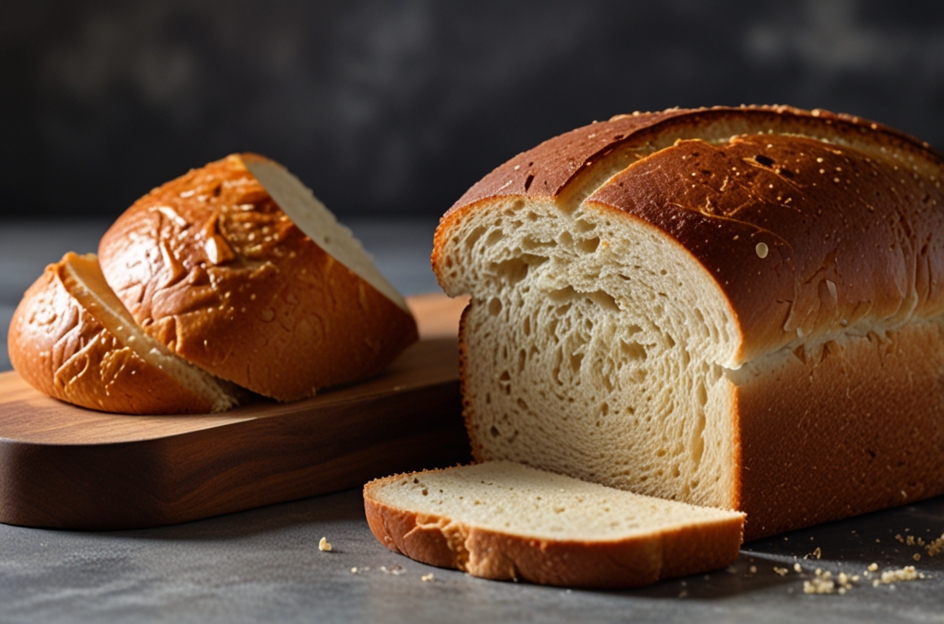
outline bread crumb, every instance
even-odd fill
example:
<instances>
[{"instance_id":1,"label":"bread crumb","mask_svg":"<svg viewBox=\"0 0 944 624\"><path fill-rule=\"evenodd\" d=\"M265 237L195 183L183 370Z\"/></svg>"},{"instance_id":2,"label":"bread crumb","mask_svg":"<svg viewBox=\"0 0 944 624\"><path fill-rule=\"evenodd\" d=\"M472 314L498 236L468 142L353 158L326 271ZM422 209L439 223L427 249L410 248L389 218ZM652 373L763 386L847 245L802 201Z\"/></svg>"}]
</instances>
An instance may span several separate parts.
<instances>
[{"instance_id":1,"label":"bread crumb","mask_svg":"<svg viewBox=\"0 0 944 624\"><path fill-rule=\"evenodd\" d=\"M850 577L845 572L840 572L835 579L830 571L824 571L818 568L816 569L814 578L808 581L804 581L804 593L809 594L828 594L837 593L843 596L848 590L853 588L853 583L858 580L858 576Z\"/></svg>"},{"instance_id":2,"label":"bread crumb","mask_svg":"<svg viewBox=\"0 0 944 624\"><path fill-rule=\"evenodd\" d=\"M802 572L802 568L800 564L799 563L795 563L793 567L793 568L796 573L800 573Z\"/></svg>"},{"instance_id":3,"label":"bread crumb","mask_svg":"<svg viewBox=\"0 0 944 624\"><path fill-rule=\"evenodd\" d=\"M939 554L944 553L944 532L940 537L930 542L926 547L927 552L929 556L933 557Z\"/></svg>"},{"instance_id":4,"label":"bread crumb","mask_svg":"<svg viewBox=\"0 0 944 624\"><path fill-rule=\"evenodd\" d=\"M920 561L921 557L920 553L915 553L913 556L913 560L917 562L918 561Z\"/></svg>"},{"instance_id":5,"label":"bread crumb","mask_svg":"<svg viewBox=\"0 0 944 624\"><path fill-rule=\"evenodd\" d=\"M320 551L332 551L332 545L327 541L326 537L322 537L319 542L318 547Z\"/></svg>"},{"instance_id":6,"label":"bread crumb","mask_svg":"<svg viewBox=\"0 0 944 624\"><path fill-rule=\"evenodd\" d=\"M877 571L879 567L878 564L873 562L867 568L868 571L873 572Z\"/></svg>"},{"instance_id":7,"label":"bread crumb","mask_svg":"<svg viewBox=\"0 0 944 624\"><path fill-rule=\"evenodd\" d=\"M821 559L822 555L821 547L817 547L813 552L808 554L803 557L807 559L811 558L820 559Z\"/></svg>"},{"instance_id":8,"label":"bread crumb","mask_svg":"<svg viewBox=\"0 0 944 624\"><path fill-rule=\"evenodd\" d=\"M420 579L424 582L431 582L434 580L434 576L431 572L430 574L424 575Z\"/></svg>"},{"instance_id":9,"label":"bread crumb","mask_svg":"<svg viewBox=\"0 0 944 624\"><path fill-rule=\"evenodd\" d=\"M350 571L352 575L353 574L357 574L358 572L358 568L356 567L352 567Z\"/></svg>"},{"instance_id":10,"label":"bread crumb","mask_svg":"<svg viewBox=\"0 0 944 624\"><path fill-rule=\"evenodd\" d=\"M773 571L780 576L784 576L788 573L788 569L780 567L774 566Z\"/></svg>"},{"instance_id":11,"label":"bread crumb","mask_svg":"<svg viewBox=\"0 0 944 624\"><path fill-rule=\"evenodd\" d=\"M889 570L882 573L881 578L881 583L886 584L891 584L897 581L909 581L923 578L923 574L918 573L914 567L915 566L906 566L898 570ZM873 586L877 583L873 582Z\"/></svg>"}]
</instances>

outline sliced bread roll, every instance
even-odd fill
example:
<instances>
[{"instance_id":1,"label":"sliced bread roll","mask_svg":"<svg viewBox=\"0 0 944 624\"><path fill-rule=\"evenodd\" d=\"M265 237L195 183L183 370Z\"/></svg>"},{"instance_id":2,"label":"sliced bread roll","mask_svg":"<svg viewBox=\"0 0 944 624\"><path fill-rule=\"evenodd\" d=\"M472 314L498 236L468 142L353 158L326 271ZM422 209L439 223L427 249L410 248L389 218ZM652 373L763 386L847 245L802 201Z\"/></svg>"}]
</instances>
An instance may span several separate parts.
<instances>
[{"instance_id":1,"label":"sliced bread roll","mask_svg":"<svg viewBox=\"0 0 944 624\"><path fill-rule=\"evenodd\" d=\"M376 374L417 338L416 324L402 297L382 276L358 242L308 190L281 166L257 155L234 155L195 170L152 191L127 210L103 236L98 250L106 279L143 329L173 352L214 375L269 397L288 402L314 395L319 389L357 381Z\"/></svg>"},{"instance_id":2,"label":"sliced bread roll","mask_svg":"<svg viewBox=\"0 0 944 624\"><path fill-rule=\"evenodd\" d=\"M462 379L466 421L477 460L507 459L654 496L747 512L746 536L750 539L944 493L944 159L926 144L878 124L821 111L758 107L679 110L619 117L564 134L512 159L471 188L444 216L436 234L432 265L447 295L472 295L461 328Z\"/></svg>"},{"instance_id":3,"label":"sliced bread roll","mask_svg":"<svg viewBox=\"0 0 944 624\"><path fill-rule=\"evenodd\" d=\"M431 565L462 570L476 576L501 580L520 580L549 585L602 588L629 588L653 583L660 579L702 572L731 564L738 555L744 520L743 514L641 496L510 462L488 462L482 464L393 476L369 482L364 489L365 510L370 528L377 539L390 549Z\"/></svg>"},{"instance_id":4,"label":"sliced bread roll","mask_svg":"<svg viewBox=\"0 0 944 624\"><path fill-rule=\"evenodd\" d=\"M228 386L168 351L165 347L143 332L108 286L94 255L80 256L70 252L58 263L50 265L25 294L11 320L8 343L11 362L22 378L40 391L61 400L84 407L104 411L135 414L176 414L226 411L237 403L236 396Z\"/></svg>"}]
</instances>

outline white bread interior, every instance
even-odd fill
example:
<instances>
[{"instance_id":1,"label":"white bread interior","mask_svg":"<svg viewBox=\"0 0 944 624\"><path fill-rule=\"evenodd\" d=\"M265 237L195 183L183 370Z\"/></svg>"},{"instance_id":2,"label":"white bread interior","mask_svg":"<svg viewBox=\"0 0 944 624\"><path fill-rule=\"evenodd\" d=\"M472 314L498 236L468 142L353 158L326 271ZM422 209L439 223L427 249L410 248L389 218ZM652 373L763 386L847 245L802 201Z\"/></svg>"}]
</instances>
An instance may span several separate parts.
<instances>
[{"instance_id":1,"label":"white bread interior","mask_svg":"<svg viewBox=\"0 0 944 624\"><path fill-rule=\"evenodd\" d=\"M725 367L737 350L737 328L727 303L701 265L678 245L668 244L648 224L584 206L567 213L552 205L531 204L525 209L511 201L471 215L453 235L455 256L448 271L450 292L473 292L473 301L464 318L465 398L475 416L467 420L484 459L512 459L646 494L729 508L733 506L736 444L731 395Z\"/></svg>"},{"instance_id":2,"label":"white bread interior","mask_svg":"<svg viewBox=\"0 0 944 624\"><path fill-rule=\"evenodd\" d=\"M301 231L337 261L359 276L405 311L410 311L403 297L392 284L387 281L349 229L339 223L334 215L313 194L310 190L280 164L265 158L243 153L241 158L244 165L261 184L279 207Z\"/></svg>"},{"instance_id":3,"label":"white bread interior","mask_svg":"<svg viewBox=\"0 0 944 624\"><path fill-rule=\"evenodd\" d=\"M496 461L456 468L403 475L383 481L381 485L369 489L371 498L386 505L489 530L527 538L550 540L592 542L610 542L634 536L651 535L700 523L742 518L743 514L640 495L525 466L514 462Z\"/></svg>"}]
</instances>

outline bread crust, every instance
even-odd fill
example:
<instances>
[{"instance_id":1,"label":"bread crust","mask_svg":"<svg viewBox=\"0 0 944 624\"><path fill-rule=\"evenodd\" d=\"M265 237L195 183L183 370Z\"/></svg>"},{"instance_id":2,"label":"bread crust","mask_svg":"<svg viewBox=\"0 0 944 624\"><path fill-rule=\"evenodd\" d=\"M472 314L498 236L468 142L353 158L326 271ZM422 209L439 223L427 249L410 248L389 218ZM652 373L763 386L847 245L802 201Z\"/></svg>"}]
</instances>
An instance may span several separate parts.
<instances>
[{"instance_id":1,"label":"bread crust","mask_svg":"<svg viewBox=\"0 0 944 624\"><path fill-rule=\"evenodd\" d=\"M731 389L735 393L742 444L738 509L748 513L744 537L749 540L944 494L944 391L940 382L944 364L944 325L939 321L908 324L897 331L829 342L809 350L786 354L760 372L739 370Z\"/></svg>"},{"instance_id":2,"label":"bread crust","mask_svg":"<svg viewBox=\"0 0 944 624\"><path fill-rule=\"evenodd\" d=\"M13 366L23 379L42 392L57 399L91 409L126 414L185 414L208 413L213 409L209 402L183 386L167 373L143 360L129 347L123 344L88 310L78 302L69 289L64 260L49 266L24 295L12 318L8 336L9 355Z\"/></svg>"},{"instance_id":3,"label":"bread crust","mask_svg":"<svg viewBox=\"0 0 944 624\"><path fill-rule=\"evenodd\" d=\"M886 127L850 116L780 107L749 107L668 111L620 118L574 130L511 159L469 190L440 220L431 261L442 286L452 296L468 289L449 280L450 259L445 254L453 227L472 213L515 200L555 203L565 211L579 204L654 227L701 265L726 297L739 330L737 349L724 365L733 372L737 427L730 435L739 438L741 453L732 501L747 514L746 537L751 539L944 493L944 390L939 381L944 362L936 355L944 346L937 324L944 313L944 188L944 157L923 142ZM476 405L465 406L470 432ZM473 442L474 457L485 460L484 450Z\"/></svg>"},{"instance_id":4,"label":"bread crust","mask_svg":"<svg viewBox=\"0 0 944 624\"><path fill-rule=\"evenodd\" d=\"M466 571L471 575L496 580L519 580L554 586L606 589L622 589L652 584L661 579L703 572L729 565L737 558L741 541L743 521L737 518L709 522L613 541L576 541L524 537L468 525L454 519L395 507L378 501L371 495L374 489L396 481L405 475L395 475L372 481L364 486L365 513L372 533L387 548L429 565Z\"/></svg>"},{"instance_id":5,"label":"bread crust","mask_svg":"<svg viewBox=\"0 0 944 624\"><path fill-rule=\"evenodd\" d=\"M144 329L175 353L215 375L266 396L287 402L311 396L322 388L353 382L376 374L418 337L413 317L320 248L297 228L244 166L240 156L235 155L190 172L152 191L129 208L102 237L99 253L106 278Z\"/></svg>"}]
</instances>

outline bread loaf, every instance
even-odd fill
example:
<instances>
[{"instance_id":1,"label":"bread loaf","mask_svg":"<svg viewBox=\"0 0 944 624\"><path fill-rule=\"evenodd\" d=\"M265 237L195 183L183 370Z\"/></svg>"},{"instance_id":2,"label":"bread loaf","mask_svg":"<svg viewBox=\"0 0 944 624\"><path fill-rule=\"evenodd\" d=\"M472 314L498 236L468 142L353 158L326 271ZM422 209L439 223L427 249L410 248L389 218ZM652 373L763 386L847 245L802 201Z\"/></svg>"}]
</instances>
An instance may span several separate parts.
<instances>
[{"instance_id":1,"label":"bread loaf","mask_svg":"<svg viewBox=\"0 0 944 624\"><path fill-rule=\"evenodd\" d=\"M141 327L171 351L218 377L284 402L312 396L321 388L354 382L377 373L418 338L415 323L402 297L383 277L354 238L300 182L279 165L260 156L234 155L191 172L158 188L134 203L101 238L99 254L105 276Z\"/></svg>"},{"instance_id":2,"label":"bread loaf","mask_svg":"<svg viewBox=\"0 0 944 624\"><path fill-rule=\"evenodd\" d=\"M606 588L628 588L653 583L660 579L702 572L731 564L738 555L744 519L742 514L645 497L508 462L491 462L483 464L394 476L369 482L364 489L365 510L370 528L377 539L390 549L427 564L467 571L472 575L499 580L520 580L559 586Z\"/></svg>"},{"instance_id":3,"label":"bread loaf","mask_svg":"<svg viewBox=\"0 0 944 624\"><path fill-rule=\"evenodd\" d=\"M944 493L944 158L924 143L884 126L845 115L780 107L740 107L633 114L574 130L513 158L477 183L444 215L436 234L432 262L441 285L449 295L471 294L461 327L461 371L467 425L477 460L507 459L649 495L747 512L746 537L751 539Z\"/></svg>"},{"instance_id":4,"label":"bread loaf","mask_svg":"<svg viewBox=\"0 0 944 624\"><path fill-rule=\"evenodd\" d=\"M28 289L12 317L8 341L11 362L21 377L39 390L58 399L84 407L104 411L138 414L172 414L217 412L232 408L237 402L234 391L197 368L172 354L162 345L144 333L107 285L94 255L80 256L70 252L60 262L48 266L42 276Z\"/></svg>"}]
</instances>

